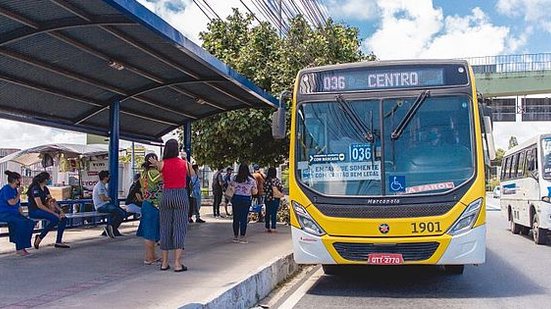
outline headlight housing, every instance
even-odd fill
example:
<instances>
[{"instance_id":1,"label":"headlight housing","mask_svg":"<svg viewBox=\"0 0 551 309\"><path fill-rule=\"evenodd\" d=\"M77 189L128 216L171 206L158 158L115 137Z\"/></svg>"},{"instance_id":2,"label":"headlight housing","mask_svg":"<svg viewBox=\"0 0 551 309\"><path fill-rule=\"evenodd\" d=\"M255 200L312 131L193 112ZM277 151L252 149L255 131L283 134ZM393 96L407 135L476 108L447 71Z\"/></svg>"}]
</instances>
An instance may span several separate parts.
<instances>
[{"instance_id":1,"label":"headlight housing","mask_svg":"<svg viewBox=\"0 0 551 309\"><path fill-rule=\"evenodd\" d=\"M483 199L479 198L468 205L468 206L458 219L452 226L449 230L447 234L453 235L457 235L470 230L476 221L481 210L482 209Z\"/></svg>"},{"instance_id":2,"label":"headlight housing","mask_svg":"<svg viewBox=\"0 0 551 309\"><path fill-rule=\"evenodd\" d=\"M300 226L302 230L310 234L318 236L322 236L326 234L326 233L308 213L303 206L293 200L292 204Z\"/></svg>"}]
</instances>

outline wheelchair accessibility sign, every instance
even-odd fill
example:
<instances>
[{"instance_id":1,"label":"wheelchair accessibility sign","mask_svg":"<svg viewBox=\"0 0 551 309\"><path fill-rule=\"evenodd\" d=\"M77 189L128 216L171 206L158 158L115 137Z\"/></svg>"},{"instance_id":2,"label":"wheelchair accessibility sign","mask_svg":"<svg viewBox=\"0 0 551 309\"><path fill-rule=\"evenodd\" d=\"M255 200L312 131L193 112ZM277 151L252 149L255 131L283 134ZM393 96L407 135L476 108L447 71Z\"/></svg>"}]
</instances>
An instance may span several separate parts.
<instances>
[{"instance_id":1,"label":"wheelchair accessibility sign","mask_svg":"<svg viewBox=\"0 0 551 309\"><path fill-rule=\"evenodd\" d=\"M394 193L399 192L405 192L406 190L405 176L390 176L389 179L389 191Z\"/></svg>"}]
</instances>

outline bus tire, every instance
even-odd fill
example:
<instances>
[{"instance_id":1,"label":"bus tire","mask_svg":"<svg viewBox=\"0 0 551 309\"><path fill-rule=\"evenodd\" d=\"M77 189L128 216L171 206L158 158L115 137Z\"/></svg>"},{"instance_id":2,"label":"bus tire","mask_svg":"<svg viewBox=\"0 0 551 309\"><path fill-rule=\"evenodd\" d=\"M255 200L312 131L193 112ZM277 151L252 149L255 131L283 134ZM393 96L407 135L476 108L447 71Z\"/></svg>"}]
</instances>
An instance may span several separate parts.
<instances>
[{"instance_id":1,"label":"bus tire","mask_svg":"<svg viewBox=\"0 0 551 309\"><path fill-rule=\"evenodd\" d=\"M521 227L519 224L515 223L513 218L512 213L513 212L509 211L509 219L510 229L513 234L519 234L521 229Z\"/></svg>"},{"instance_id":2,"label":"bus tire","mask_svg":"<svg viewBox=\"0 0 551 309\"><path fill-rule=\"evenodd\" d=\"M533 215L532 224L532 233L533 239L536 244L541 245L546 244L547 240L547 230L543 229L539 227L539 219L536 213Z\"/></svg>"},{"instance_id":3,"label":"bus tire","mask_svg":"<svg viewBox=\"0 0 551 309\"><path fill-rule=\"evenodd\" d=\"M341 265L337 265L323 264L322 266L323 272L324 270L325 275L337 275L341 273L342 271L342 267Z\"/></svg>"},{"instance_id":4,"label":"bus tire","mask_svg":"<svg viewBox=\"0 0 551 309\"><path fill-rule=\"evenodd\" d=\"M521 226L520 229L520 234L523 235L529 235L531 229L530 228L525 226Z\"/></svg>"},{"instance_id":5,"label":"bus tire","mask_svg":"<svg viewBox=\"0 0 551 309\"><path fill-rule=\"evenodd\" d=\"M464 265L446 265L445 264L444 269L447 274L456 275L462 275L464 271Z\"/></svg>"}]
</instances>

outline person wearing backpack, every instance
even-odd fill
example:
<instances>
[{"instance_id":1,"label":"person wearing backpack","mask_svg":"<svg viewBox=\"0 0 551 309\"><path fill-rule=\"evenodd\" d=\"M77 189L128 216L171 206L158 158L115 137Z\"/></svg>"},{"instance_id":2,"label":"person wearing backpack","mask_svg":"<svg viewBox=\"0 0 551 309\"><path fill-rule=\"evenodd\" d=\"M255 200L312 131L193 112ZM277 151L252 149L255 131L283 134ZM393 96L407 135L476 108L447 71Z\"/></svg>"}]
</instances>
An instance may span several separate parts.
<instances>
[{"instance_id":1,"label":"person wearing backpack","mask_svg":"<svg viewBox=\"0 0 551 309\"><path fill-rule=\"evenodd\" d=\"M213 204L213 215L216 219L216 217L220 217L220 205L222 201L223 193L223 188L224 182L222 172L223 174L223 166L219 166L213 177L212 183L212 187L214 199Z\"/></svg>"},{"instance_id":2,"label":"person wearing backpack","mask_svg":"<svg viewBox=\"0 0 551 309\"><path fill-rule=\"evenodd\" d=\"M264 188L266 208L265 227L267 233L276 232L277 213L280 203L280 199L283 198L283 186L281 180L277 178L276 174L276 170L274 167L270 167L267 174L267 178L264 184Z\"/></svg>"}]
</instances>

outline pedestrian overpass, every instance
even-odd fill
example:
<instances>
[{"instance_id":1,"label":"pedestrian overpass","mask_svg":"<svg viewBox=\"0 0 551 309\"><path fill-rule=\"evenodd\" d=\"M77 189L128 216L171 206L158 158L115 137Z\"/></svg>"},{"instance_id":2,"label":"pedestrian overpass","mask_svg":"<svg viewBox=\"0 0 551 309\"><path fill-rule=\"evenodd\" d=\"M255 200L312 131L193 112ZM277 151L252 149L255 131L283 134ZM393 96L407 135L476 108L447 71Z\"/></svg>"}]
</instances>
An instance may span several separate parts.
<instances>
[{"instance_id":1,"label":"pedestrian overpass","mask_svg":"<svg viewBox=\"0 0 551 309\"><path fill-rule=\"evenodd\" d=\"M533 98L526 95L542 95L551 93L551 53L541 53L539 54L505 55L486 57L469 58L465 59L472 65L475 74L477 90L486 98L491 98L490 104L493 108L494 115L494 121L515 121L519 113L522 121L551 121L551 103L549 98L543 97ZM517 97L515 98L501 98L503 97Z\"/></svg>"}]
</instances>

